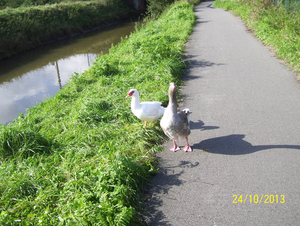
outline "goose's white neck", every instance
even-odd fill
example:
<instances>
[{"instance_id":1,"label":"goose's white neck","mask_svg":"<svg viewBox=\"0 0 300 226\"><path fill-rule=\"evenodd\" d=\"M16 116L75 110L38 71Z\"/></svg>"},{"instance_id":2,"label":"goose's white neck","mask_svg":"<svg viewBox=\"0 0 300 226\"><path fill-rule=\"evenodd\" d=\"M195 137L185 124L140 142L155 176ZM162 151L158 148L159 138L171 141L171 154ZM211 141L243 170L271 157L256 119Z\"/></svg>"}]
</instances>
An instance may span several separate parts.
<instances>
[{"instance_id":1,"label":"goose's white neck","mask_svg":"<svg viewBox=\"0 0 300 226\"><path fill-rule=\"evenodd\" d=\"M137 109L138 108L140 104L139 98L139 94L136 90L136 93L132 96L131 105L131 109Z\"/></svg>"}]
</instances>

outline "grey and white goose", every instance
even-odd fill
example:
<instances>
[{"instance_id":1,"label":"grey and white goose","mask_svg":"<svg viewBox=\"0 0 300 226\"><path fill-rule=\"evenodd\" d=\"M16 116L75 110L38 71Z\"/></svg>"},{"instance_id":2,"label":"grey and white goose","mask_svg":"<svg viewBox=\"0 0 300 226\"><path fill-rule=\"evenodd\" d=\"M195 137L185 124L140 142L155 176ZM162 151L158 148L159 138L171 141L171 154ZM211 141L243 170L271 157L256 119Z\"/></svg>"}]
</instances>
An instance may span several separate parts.
<instances>
[{"instance_id":1,"label":"grey and white goose","mask_svg":"<svg viewBox=\"0 0 300 226\"><path fill-rule=\"evenodd\" d=\"M160 122L160 125L165 134L171 139L173 140L174 146L168 150L173 151L175 152L181 149L179 147L176 143L176 141L186 140L187 144L183 149L186 152L191 152L192 150L188 142L188 137L191 132L190 129L190 124L189 126L190 121L189 116L192 112L187 108L183 110L179 111L177 111L176 87L175 83L170 83L169 92L169 101L168 105Z\"/></svg>"}]
</instances>

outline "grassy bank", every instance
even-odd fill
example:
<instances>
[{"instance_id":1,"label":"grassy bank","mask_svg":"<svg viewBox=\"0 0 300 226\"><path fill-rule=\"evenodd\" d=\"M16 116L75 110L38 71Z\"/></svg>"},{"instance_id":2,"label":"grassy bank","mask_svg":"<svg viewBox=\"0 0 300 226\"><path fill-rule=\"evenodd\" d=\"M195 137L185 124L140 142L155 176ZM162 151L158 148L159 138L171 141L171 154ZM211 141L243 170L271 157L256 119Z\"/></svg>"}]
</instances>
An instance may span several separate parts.
<instances>
[{"instance_id":1,"label":"grassy bank","mask_svg":"<svg viewBox=\"0 0 300 226\"><path fill-rule=\"evenodd\" d=\"M54 4L64 2L74 2L79 0L1 0L0 5L0 10L7 8L13 8L24 7L33 6L50 4ZM83 1L91 1L89 0L80 0ZM103 0L99 0L97 1L101 1Z\"/></svg>"},{"instance_id":2,"label":"grassy bank","mask_svg":"<svg viewBox=\"0 0 300 226\"><path fill-rule=\"evenodd\" d=\"M74 32L78 32L83 31L83 29L95 26L107 21L121 19L127 16L134 11L123 1L119 0L106 1L108 0L94 0L91 1L62 2L58 4L44 5L28 7L10 8L0 10L0 59L6 58L23 51L31 49L44 43L50 39L54 39L57 37L70 35Z\"/></svg>"},{"instance_id":3,"label":"grassy bank","mask_svg":"<svg viewBox=\"0 0 300 226\"><path fill-rule=\"evenodd\" d=\"M81 74L76 74L66 86L58 94L39 104L7 126L0 125L0 225L134 225L137 221L136 216L142 205L142 188L156 169L153 165L153 154L161 150L160 144L164 138L158 120L153 127L143 128L142 123L130 111L130 100L125 98L130 88L136 88L140 93L141 101L150 100L158 100L167 106L169 82L173 81L179 83L184 65L181 55L195 20L192 6L186 3L180 3L170 9L166 14L142 27L111 49L109 53L98 58L90 69Z\"/></svg>"},{"instance_id":4,"label":"grassy bank","mask_svg":"<svg viewBox=\"0 0 300 226\"><path fill-rule=\"evenodd\" d=\"M300 29L299 31L300 23L300 8L295 8L295 10L288 12L284 6L277 7L268 0L252 1L220 1L218 0L214 2L214 7L219 7L232 12L236 15L239 16L254 33L265 45L270 46L280 59L284 60L295 72L300 73Z\"/></svg>"}]
</instances>

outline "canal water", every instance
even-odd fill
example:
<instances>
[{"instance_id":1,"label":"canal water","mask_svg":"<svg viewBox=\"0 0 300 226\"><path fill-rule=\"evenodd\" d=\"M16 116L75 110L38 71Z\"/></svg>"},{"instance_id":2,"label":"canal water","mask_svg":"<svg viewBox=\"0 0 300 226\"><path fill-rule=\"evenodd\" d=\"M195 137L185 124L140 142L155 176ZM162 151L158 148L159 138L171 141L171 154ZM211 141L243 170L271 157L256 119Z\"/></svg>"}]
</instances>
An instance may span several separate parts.
<instances>
[{"instance_id":1,"label":"canal water","mask_svg":"<svg viewBox=\"0 0 300 226\"><path fill-rule=\"evenodd\" d=\"M0 61L0 122L6 125L10 123L13 119L17 118L19 113L25 113L27 108L31 107L55 94L67 83L74 72L80 73L89 68L94 60L101 54L107 53L112 44L116 45L124 37L134 31L135 26L135 22L127 22L103 29L89 32L84 34L52 43L18 55L8 59Z\"/></svg>"}]
</instances>

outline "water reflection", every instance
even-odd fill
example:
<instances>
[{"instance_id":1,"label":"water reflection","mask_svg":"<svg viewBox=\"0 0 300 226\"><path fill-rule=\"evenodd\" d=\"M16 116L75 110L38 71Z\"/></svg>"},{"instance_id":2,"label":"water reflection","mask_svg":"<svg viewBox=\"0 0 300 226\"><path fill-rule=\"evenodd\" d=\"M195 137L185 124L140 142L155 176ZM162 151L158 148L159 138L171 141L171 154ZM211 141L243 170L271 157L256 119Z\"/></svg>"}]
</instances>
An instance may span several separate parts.
<instances>
[{"instance_id":1,"label":"water reflection","mask_svg":"<svg viewBox=\"0 0 300 226\"><path fill-rule=\"evenodd\" d=\"M102 53L107 53L112 44L116 44L125 36L130 34L134 29L134 23L125 23L113 28L109 28L104 31L96 31L88 33L79 37L71 38L42 47L0 62L0 123L8 124L12 120L17 117L19 113L25 113L26 108L33 106L37 103L57 93L68 81L75 71L80 73L89 68L98 55Z\"/></svg>"}]
</instances>

